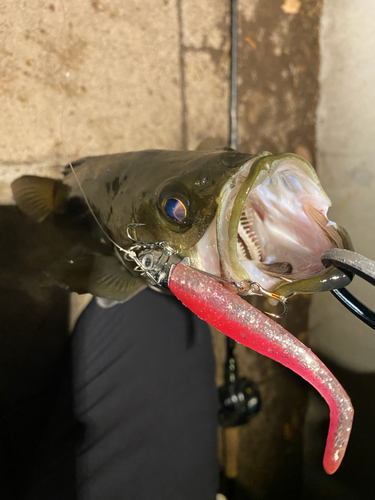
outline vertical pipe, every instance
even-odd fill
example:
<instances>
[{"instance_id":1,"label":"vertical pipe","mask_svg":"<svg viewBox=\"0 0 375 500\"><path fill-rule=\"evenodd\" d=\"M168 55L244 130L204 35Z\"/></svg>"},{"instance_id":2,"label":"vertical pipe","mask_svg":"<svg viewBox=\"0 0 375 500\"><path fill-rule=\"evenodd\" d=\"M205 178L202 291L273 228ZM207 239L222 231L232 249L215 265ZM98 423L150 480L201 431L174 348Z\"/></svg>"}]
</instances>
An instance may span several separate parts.
<instances>
[{"instance_id":1,"label":"vertical pipe","mask_svg":"<svg viewBox=\"0 0 375 500\"><path fill-rule=\"evenodd\" d=\"M231 54L230 77L230 118L229 143L231 148L236 149L238 137L237 120L237 46L238 42L237 25L237 0L231 0Z\"/></svg>"}]
</instances>

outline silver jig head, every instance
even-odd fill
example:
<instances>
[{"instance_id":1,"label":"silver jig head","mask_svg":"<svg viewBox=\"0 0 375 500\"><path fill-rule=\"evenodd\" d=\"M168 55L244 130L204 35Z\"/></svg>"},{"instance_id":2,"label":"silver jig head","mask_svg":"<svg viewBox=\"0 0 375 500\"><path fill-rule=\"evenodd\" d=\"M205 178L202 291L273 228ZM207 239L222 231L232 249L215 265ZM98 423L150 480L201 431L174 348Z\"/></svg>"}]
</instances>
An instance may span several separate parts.
<instances>
[{"instance_id":1,"label":"silver jig head","mask_svg":"<svg viewBox=\"0 0 375 500\"><path fill-rule=\"evenodd\" d=\"M127 226L126 231L128 238L134 243L129 249L121 249L115 247L116 252L121 260L131 261L135 263L134 271L140 272L141 276L146 277L150 285L159 287L168 288L168 281L172 266L177 264L184 260L175 249L170 246L167 241L157 242L142 242L137 239L136 235L130 232L138 226L142 226L145 224L137 223L132 223ZM188 264L188 258L184 261Z\"/></svg>"}]
</instances>

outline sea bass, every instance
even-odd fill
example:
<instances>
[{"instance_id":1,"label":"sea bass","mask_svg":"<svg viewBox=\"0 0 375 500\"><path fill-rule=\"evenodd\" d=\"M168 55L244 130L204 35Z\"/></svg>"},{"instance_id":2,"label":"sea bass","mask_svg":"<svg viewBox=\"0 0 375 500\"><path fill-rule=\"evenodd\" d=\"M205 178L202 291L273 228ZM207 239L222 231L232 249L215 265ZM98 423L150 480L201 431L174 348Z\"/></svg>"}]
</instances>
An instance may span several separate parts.
<instances>
[{"instance_id":1,"label":"sea bass","mask_svg":"<svg viewBox=\"0 0 375 500\"><path fill-rule=\"evenodd\" d=\"M311 383L322 395L330 406L331 420L323 466L328 473L333 473L341 463L350 434L353 412L350 400L339 383L319 359L305 346L280 326L233 292L230 285L236 285L239 293L247 284L248 292L261 290L283 300L297 293L313 293L343 287L350 283L352 277L335 268L323 266L319 257L326 250L334 247L352 249L351 240L344 229L327 219L327 213L330 203L313 168L305 159L293 154L274 155L267 152L252 156L226 148L220 150L191 152L171 151L145 151L85 158L70 165L64 182L25 175L12 183L13 196L21 210L41 223L46 218L66 234L66 245L60 249L60 257L46 273L43 283L58 284L78 293L88 292L103 299L121 301L128 300L148 285L171 292L201 318L237 341L287 366Z\"/></svg>"},{"instance_id":2,"label":"sea bass","mask_svg":"<svg viewBox=\"0 0 375 500\"><path fill-rule=\"evenodd\" d=\"M352 249L351 241L344 229L329 221L326 217L330 202L310 164L302 158L292 154L273 155L266 152L254 156L225 148L213 151L146 151L84 158L72 164L88 202L106 233L123 249L132 246L128 229L130 224L143 224L136 228L137 240L151 242L167 241L180 255L189 257L191 266L236 282L247 280L258 283L266 290L285 296L301 293L313 293L346 286L351 279L337 268L325 268L319 259L324 250L335 247ZM16 203L24 212L40 222L50 216L66 230L67 221L91 219L75 239L70 236L66 247L61 250L61 261L48 271L49 280L80 293L88 292L100 297L122 301L130 298L147 285L132 263L117 259L111 242L103 241L103 234L92 219L76 179L68 169L64 182L26 175L13 182L12 189Z\"/></svg>"}]
</instances>

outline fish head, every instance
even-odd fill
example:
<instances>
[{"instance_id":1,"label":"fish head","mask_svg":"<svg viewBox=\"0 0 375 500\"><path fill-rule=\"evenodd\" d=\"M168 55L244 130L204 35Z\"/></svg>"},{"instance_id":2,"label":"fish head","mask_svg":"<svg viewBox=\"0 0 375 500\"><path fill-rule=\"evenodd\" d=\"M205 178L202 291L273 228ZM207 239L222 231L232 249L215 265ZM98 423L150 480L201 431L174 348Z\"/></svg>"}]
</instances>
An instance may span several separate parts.
<instances>
[{"instance_id":1,"label":"fish head","mask_svg":"<svg viewBox=\"0 0 375 500\"><path fill-rule=\"evenodd\" d=\"M327 218L327 212L331 202L323 189L315 171L308 161L297 155L287 153L275 155L263 152L245 162L224 184L216 201L217 209L214 219L196 245L187 252L192 266L213 274L218 274L227 279L238 282L246 280L258 283L266 290L287 297L300 293L313 293L348 286L352 277L334 267L325 268L319 256L326 250L333 247L353 249L350 237L344 229Z\"/></svg>"},{"instance_id":2,"label":"fish head","mask_svg":"<svg viewBox=\"0 0 375 500\"><path fill-rule=\"evenodd\" d=\"M132 244L128 237L128 224L140 224L133 233L137 240L144 242L156 242L165 241L180 254L186 257L203 237L214 221L219 207L221 192L223 188L253 155L240 153L229 148L211 151L145 151L134 154L135 168L126 167L126 179L119 178L120 190L109 200L110 209L100 207L98 203L100 196L88 194L90 203L97 212L114 241L125 248Z\"/></svg>"}]
</instances>

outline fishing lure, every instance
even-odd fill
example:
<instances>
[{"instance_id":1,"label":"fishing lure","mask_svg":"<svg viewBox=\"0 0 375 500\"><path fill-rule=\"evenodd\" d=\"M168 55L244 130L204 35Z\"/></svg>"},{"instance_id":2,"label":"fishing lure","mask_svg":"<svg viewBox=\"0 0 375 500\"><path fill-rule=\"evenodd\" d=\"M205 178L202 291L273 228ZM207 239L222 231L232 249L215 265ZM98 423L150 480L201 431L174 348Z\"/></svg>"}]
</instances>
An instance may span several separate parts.
<instances>
[{"instance_id":1,"label":"fishing lure","mask_svg":"<svg viewBox=\"0 0 375 500\"><path fill-rule=\"evenodd\" d=\"M236 341L278 362L298 374L313 386L326 401L330 409L330 423L323 463L326 472L331 475L338 469L344 456L350 435L354 412L350 399L338 381L314 353L280 325L221 284L222 279L190 267L188 258L179 257L176 251L165 242L155 243L141 243L132 238L134 244L131 250L133 256L127 253L126 258L134 258L139 272L148 279L152 286L168 288L182 303L204 321ZM254 283L246 288L248 294L261 292ZM236 287L240 294L244 284L232 283L227 283Z\"/></svg>"}]
</instances>

